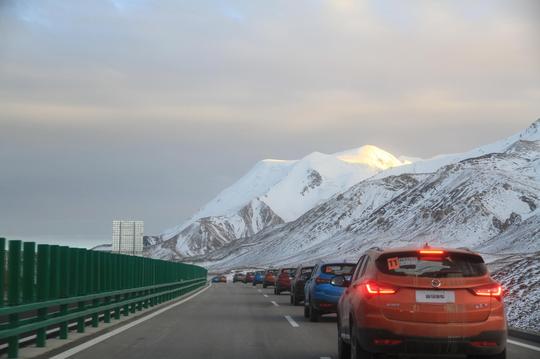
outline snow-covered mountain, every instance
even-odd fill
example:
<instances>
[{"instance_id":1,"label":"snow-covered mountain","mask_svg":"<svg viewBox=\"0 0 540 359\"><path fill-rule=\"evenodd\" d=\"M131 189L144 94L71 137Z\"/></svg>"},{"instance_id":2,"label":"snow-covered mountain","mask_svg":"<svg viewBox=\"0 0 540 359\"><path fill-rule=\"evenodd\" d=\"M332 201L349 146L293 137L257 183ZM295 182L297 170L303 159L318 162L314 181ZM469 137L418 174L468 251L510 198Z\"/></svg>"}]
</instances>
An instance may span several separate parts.
<instances>
[{"instance_id":1,"label":"snow-covered mountain","mask_svg":"<svg viewBox=\"0 0 540 359\"><path fill-rule=\"evenodd\" d=\"M241 236L201 255L192 256L189 260L206 266L212 270L289 265L309 262L322 258L343 259L355 261L363 251L372 246L396 246L425 243L455 247L467 246L483 254L495 276L506 288L510 323L515 326L540 331L540 323L536 314L540 297L540 283L537 276L540 263L540 119L527 129L504 140L460 154L439 156L429 160L416 160L412 163L399 166L378 167L353 179L334 178L326 183L338 183L347 188L333 191L307 185L314 182L307 171L315 166L304 163L326 155L310 155L304 160L288 163L287 174L258 198L276 210L275 215L287 221L278 221L246 236ZM280 186L295 189L290 196L292 202L296 201L299 190L305 188L309 191L322 191L329 199L310 202L314 206L301 215L296 215L303 209L292 203L290 212L280 206L277 193L290 194ZM347 154L330 156L342 161L347 160ZM305 176L298 176L293 169L302 167ZM317 168L317 172L326 174L325 170ZM523 312L532 314L524 318ZM153 252L160 255L165 252Z\"/></svg>"},{"instance_id":2,"label":"snow-covered mountain","mask_svg":"<svg viewBox=\"0 0 540 359\"><path fill-rule=\"evenodd\" d=\"M411 163L410 161L401 161L389 153L374 146L369 145L331 155L315 152L299 160L264 160L258 163L236 183L222 192L189 220L178 226L166 231L160 236L161 240L157 241L147 248L147 253L154 257L177 259L200 255L205 255L241 238L249 237L270 226L292 221L336 194L344 191L361 181L391 167L400 166Z\"/></svg>"}]
</instances>

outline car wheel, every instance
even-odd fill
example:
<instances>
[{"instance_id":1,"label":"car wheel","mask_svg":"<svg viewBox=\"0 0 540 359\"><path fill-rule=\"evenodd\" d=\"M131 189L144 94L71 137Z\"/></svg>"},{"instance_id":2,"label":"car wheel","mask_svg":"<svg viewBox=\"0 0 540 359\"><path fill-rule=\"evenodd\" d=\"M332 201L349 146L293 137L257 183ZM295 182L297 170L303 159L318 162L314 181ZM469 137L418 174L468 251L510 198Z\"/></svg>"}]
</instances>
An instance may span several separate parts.
<instances>
[{"instance_id":1,"label":"car wheel","mask_svg":"<svg viewBox=\"0 0 540 359\"><path fill-rule=\"evenodd\" d=\"M321 313L310 304L310 308L309 309L310 313L310 317L309 318L311 322L318 322L320 318Z\"/></svg>"},{"instance_id":2,"label":"car wheel","mask_svg":"<svg viewBox=\"0 0 540 359\"><path fill-rule=\"evenodd\" d=\"M373 359L375 358L374 354L367 351L362 348L358 342L357 333L356 335L354 327L351 328L350 351L350 358L353 359Z\"/></svg>"},{"instance_id":3,"label":"car wheel","mask_svg":"<svg viewBox=\"0 0 540 359\"><path fill-rule=\"evenodd\" d=\"M263 288L267 288L267 285L265 284L263 284Z\"/></svg>"},{"instance_id":4,"label":"car wheel","mask_svg":"<svg viewBox=\"0 0 540 359\"><path fill-rule=\"evenodd\" d=\"M351 347L349 343L347 343L342 339L341 334L341 327L338 320L337 328L338 326L338 358L341 359L350 359L351 357Z\"/></svg>"},{"instance_id":5,"label":"car wheel","mask_svg":"<svg viewBox=\"0 0 540 359\"><path fill-rule=\"evenodd\" d=\"M293 296L291 293L290 298L290 304L293 305L294 303Z\"/></svg>"},{"instance_id":6,"label":"car wheel","mask_svg":"<svg viewBox=\"0 0 540 359\"><path fill-rule=\"evenodd\" d=\"M306 305L304 305L304 316L305 318L309 318L310 316L310 308Z\"/></svg>"},{"instance_id":7,"label":"car wheel","mask_svg":"<svg viewBox=\"0 0 540 359\"><path fill-rule=\"evenodd\" d=\"M300 305L300 301L295 293L294 295L293 293L292 300L293 300L292 304L295 306L296 306Z\"/></svg>"}]
</instances>

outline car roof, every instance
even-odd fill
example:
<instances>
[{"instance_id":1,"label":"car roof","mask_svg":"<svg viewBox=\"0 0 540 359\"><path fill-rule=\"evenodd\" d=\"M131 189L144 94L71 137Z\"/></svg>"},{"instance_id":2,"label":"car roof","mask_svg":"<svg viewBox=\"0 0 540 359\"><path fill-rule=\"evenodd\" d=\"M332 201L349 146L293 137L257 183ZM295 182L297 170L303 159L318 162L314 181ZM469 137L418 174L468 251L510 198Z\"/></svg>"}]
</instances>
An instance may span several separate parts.
<instances>
[{"instance_id":1,"label":"car roof","mask_svg":"<svg viewBox=\"0 0 540 359\"><path fill-rule=\"evenodd\" d=\"M467 248L463 247L458 248L454 248L439 246L406 246L402 247L388 248L383 249L376 247L368 249L365 253L371 253L376 255L377 257L384 254L388 254L404 252L409 252L413 251L414 252L419 251L423 249L430 250L442 250L446 252L474 255L480 256L481 255Z\"/></svg>"}]
</instances>

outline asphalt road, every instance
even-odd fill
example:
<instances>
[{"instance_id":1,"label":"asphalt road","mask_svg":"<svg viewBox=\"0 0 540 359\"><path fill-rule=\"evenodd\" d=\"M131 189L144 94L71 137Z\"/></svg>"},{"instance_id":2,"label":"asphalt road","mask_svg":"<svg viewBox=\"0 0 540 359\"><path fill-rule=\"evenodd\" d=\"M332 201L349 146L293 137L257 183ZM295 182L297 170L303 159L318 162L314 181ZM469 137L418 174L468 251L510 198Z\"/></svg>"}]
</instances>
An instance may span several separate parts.
<instances>
[{"instance_id":1,"label":"asphalt road","mask_svg":"<svg viewBox=\"0 0 540 359\"><path fill-rule=\"evenodd\" d=\"M275 296L272 289L254 288L250 285L228 283L230 284L215 284L203 293L194 298L159 315L95 345L71 357L79 359L93 359L122 358L139 359L183 358L226 359L230 358L305 359L337 358L335 316L323 317L320 323L312 323L303 318L303 308L290 306L288 295ZM510 359L536 359L540 357L540 352L509 343L508 353Z\"/></svg>"}]
</instances>

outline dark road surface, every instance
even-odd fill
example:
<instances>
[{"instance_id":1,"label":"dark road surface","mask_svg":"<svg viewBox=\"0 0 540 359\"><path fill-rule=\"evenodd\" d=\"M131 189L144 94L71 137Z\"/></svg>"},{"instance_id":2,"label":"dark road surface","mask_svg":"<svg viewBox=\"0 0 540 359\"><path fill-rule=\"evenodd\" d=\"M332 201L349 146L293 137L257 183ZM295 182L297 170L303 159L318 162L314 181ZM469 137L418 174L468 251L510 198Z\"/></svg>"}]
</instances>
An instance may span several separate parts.
<instances>
[{"instance_id":1,"label":"dark road surface","mask_svg":"<svg viewBox=\"0 0 540 359\"><path fill-rule=\"evenodd\" d=\"M335 317L325 317L318 323L312 323L303 318L303 308L290 306L288 295L275 296L272 289L255 289L249 284L215 284L200 295L159 315L95 345L70 357L80 359L128 358L132 359L191 358L217 359L238 358L308 359L337 358L336 333ZM513 344L509 344L508 349L510 359L540 359L540 352Z\"/></svg>"}]
</instances>

